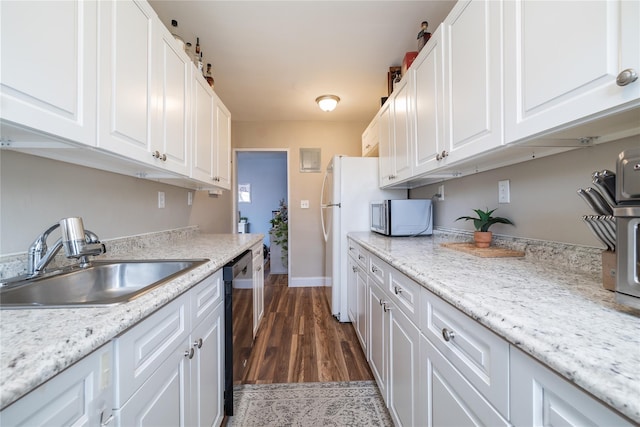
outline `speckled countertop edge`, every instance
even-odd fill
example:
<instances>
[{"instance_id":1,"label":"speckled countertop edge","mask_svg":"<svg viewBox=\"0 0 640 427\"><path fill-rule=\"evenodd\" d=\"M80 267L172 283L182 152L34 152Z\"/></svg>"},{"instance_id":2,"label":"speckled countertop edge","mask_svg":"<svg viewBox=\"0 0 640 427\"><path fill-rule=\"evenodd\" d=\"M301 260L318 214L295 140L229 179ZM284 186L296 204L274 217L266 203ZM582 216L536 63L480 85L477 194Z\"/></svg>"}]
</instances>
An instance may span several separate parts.
<instances>
[{"instance_id":1,"label":"speckled countertop edge","mask_svg":"<svg viewBox=\"0 0 640 427\"><path fill-rule=\"evenodd\" d=\"M409 238L389 238L372 233L349 233L357 243L506 340L631 419L640 422L640 326L640 311L616 304L613 293L602 288L599 268L585 268L585 272L562 267L564 261L559 263L540 255L517 258L482 258L441 247L439 243L469 239L445 233L436 233L431 237ZM580 258L589 263L599 263L598 258L586 254L595 251L578 248L578 253L584 252ZM549 256L553 257L561 244L545 242Z\"/></svg>"},{"instance_id":2,"label":"speckled countertop edge","mask_svg":"<svg viewBox=\"0 0 640 427\"><path fill-rule=\"evenodd\" d=\"M105 241L109 252L98 259L164 259L207 258L208 262L148 293L128 303L105 308L0 310L0 408L3 408L81 359L171 301L223 266L237 255L263 240L262 234L199 234L196 229L179 230Z\"/></svg>"}]
</instances>

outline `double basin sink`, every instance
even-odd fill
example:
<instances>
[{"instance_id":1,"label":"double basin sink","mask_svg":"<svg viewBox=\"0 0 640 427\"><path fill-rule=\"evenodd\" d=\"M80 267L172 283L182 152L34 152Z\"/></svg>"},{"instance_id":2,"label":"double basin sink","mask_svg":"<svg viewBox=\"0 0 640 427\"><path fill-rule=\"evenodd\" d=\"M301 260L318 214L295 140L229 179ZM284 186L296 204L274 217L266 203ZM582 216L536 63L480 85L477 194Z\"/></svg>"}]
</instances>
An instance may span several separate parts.
<instances>
[{"instance_id":1,"label":"double basin sink","mask_svg":"<svg viewBox=\"0 0 640 427\"><path fill-rule=\"evenodd\" d=\"M185 259L183 260L159 260L95 261L85 268L73 267L44 275L40 277L30 278L9 282L0 288L0 309L37 308L57 308L100 307L128 302L209 261L205 259Z\"/></svg>"}]
</instances>

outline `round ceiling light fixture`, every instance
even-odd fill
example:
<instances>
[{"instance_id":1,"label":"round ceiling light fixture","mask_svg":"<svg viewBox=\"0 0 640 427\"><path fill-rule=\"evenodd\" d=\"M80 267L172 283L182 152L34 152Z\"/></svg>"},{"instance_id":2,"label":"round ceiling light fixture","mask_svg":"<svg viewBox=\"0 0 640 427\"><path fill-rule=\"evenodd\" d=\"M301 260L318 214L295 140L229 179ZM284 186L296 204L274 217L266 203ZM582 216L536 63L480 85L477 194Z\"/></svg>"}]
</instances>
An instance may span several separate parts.
<instances>
[{"instance_id":1,"label":"round ceiling light fixture","mask_svg":"<svg viewBox=\"0 0 640 427\"><path fill-rule=\"evenodd\" d=\"M318 105L323 111L328 112L333 111L336 107L340 99L338 96L332 95L322 95L315 100Z\"/></svg>"}]
</instances>

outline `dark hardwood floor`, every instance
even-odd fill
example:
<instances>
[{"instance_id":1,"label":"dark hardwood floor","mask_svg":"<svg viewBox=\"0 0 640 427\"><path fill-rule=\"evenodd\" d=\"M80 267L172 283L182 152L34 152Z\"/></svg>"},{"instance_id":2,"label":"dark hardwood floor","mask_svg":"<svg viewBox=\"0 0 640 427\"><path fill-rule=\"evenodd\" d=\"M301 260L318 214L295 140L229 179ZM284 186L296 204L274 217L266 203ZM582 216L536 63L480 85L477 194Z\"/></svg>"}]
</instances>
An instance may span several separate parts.
<instances>
[{"instance_id":1,"label":"dark hardwood floor","mask_svg":"<svg viewBox=\"0 0 640 427\"><path fill-rule=\"evenodd\" d=\"M287 287L288 275L269 275L265 276L265 313L248 363L249 367L243 382L256 384L269 383L319 382L369 380L373 378L351 323L341 323L331 316L329 305L323 293L324 287L299 287L291 288Z\"/></svg>"}]
</instances>

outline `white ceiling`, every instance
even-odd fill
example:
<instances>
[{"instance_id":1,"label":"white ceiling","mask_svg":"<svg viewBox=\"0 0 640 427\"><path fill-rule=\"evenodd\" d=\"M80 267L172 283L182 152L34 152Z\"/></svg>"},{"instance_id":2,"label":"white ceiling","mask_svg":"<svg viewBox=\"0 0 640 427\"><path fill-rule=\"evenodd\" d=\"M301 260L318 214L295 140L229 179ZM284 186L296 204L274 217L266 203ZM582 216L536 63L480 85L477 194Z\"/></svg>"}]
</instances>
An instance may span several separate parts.
<instances>
[{"instance_id":1,"label":"white ceiling","mask_svg":"<svg viewBox=\"0 0 640 427\"><path fill-rule=\"evenodd\" d=\"M173 18L178 21L178 33L184 40L193 42L199 37L205 63L213 63L214 90L230 110L234 121L328 120L337 121L370 121L380 107L380 98L387 95L387 74L389 66L400 65L405 52L417 50L416 37L422 20L429 21L429 29L432 33L456 2L452 0L435 1L207 1L150 0L150 4L168 29ZM330 113L322 112L315 103L315 98L324 94L334 94L342 99L336 110Z\"/></svg>"}]
</instances>

